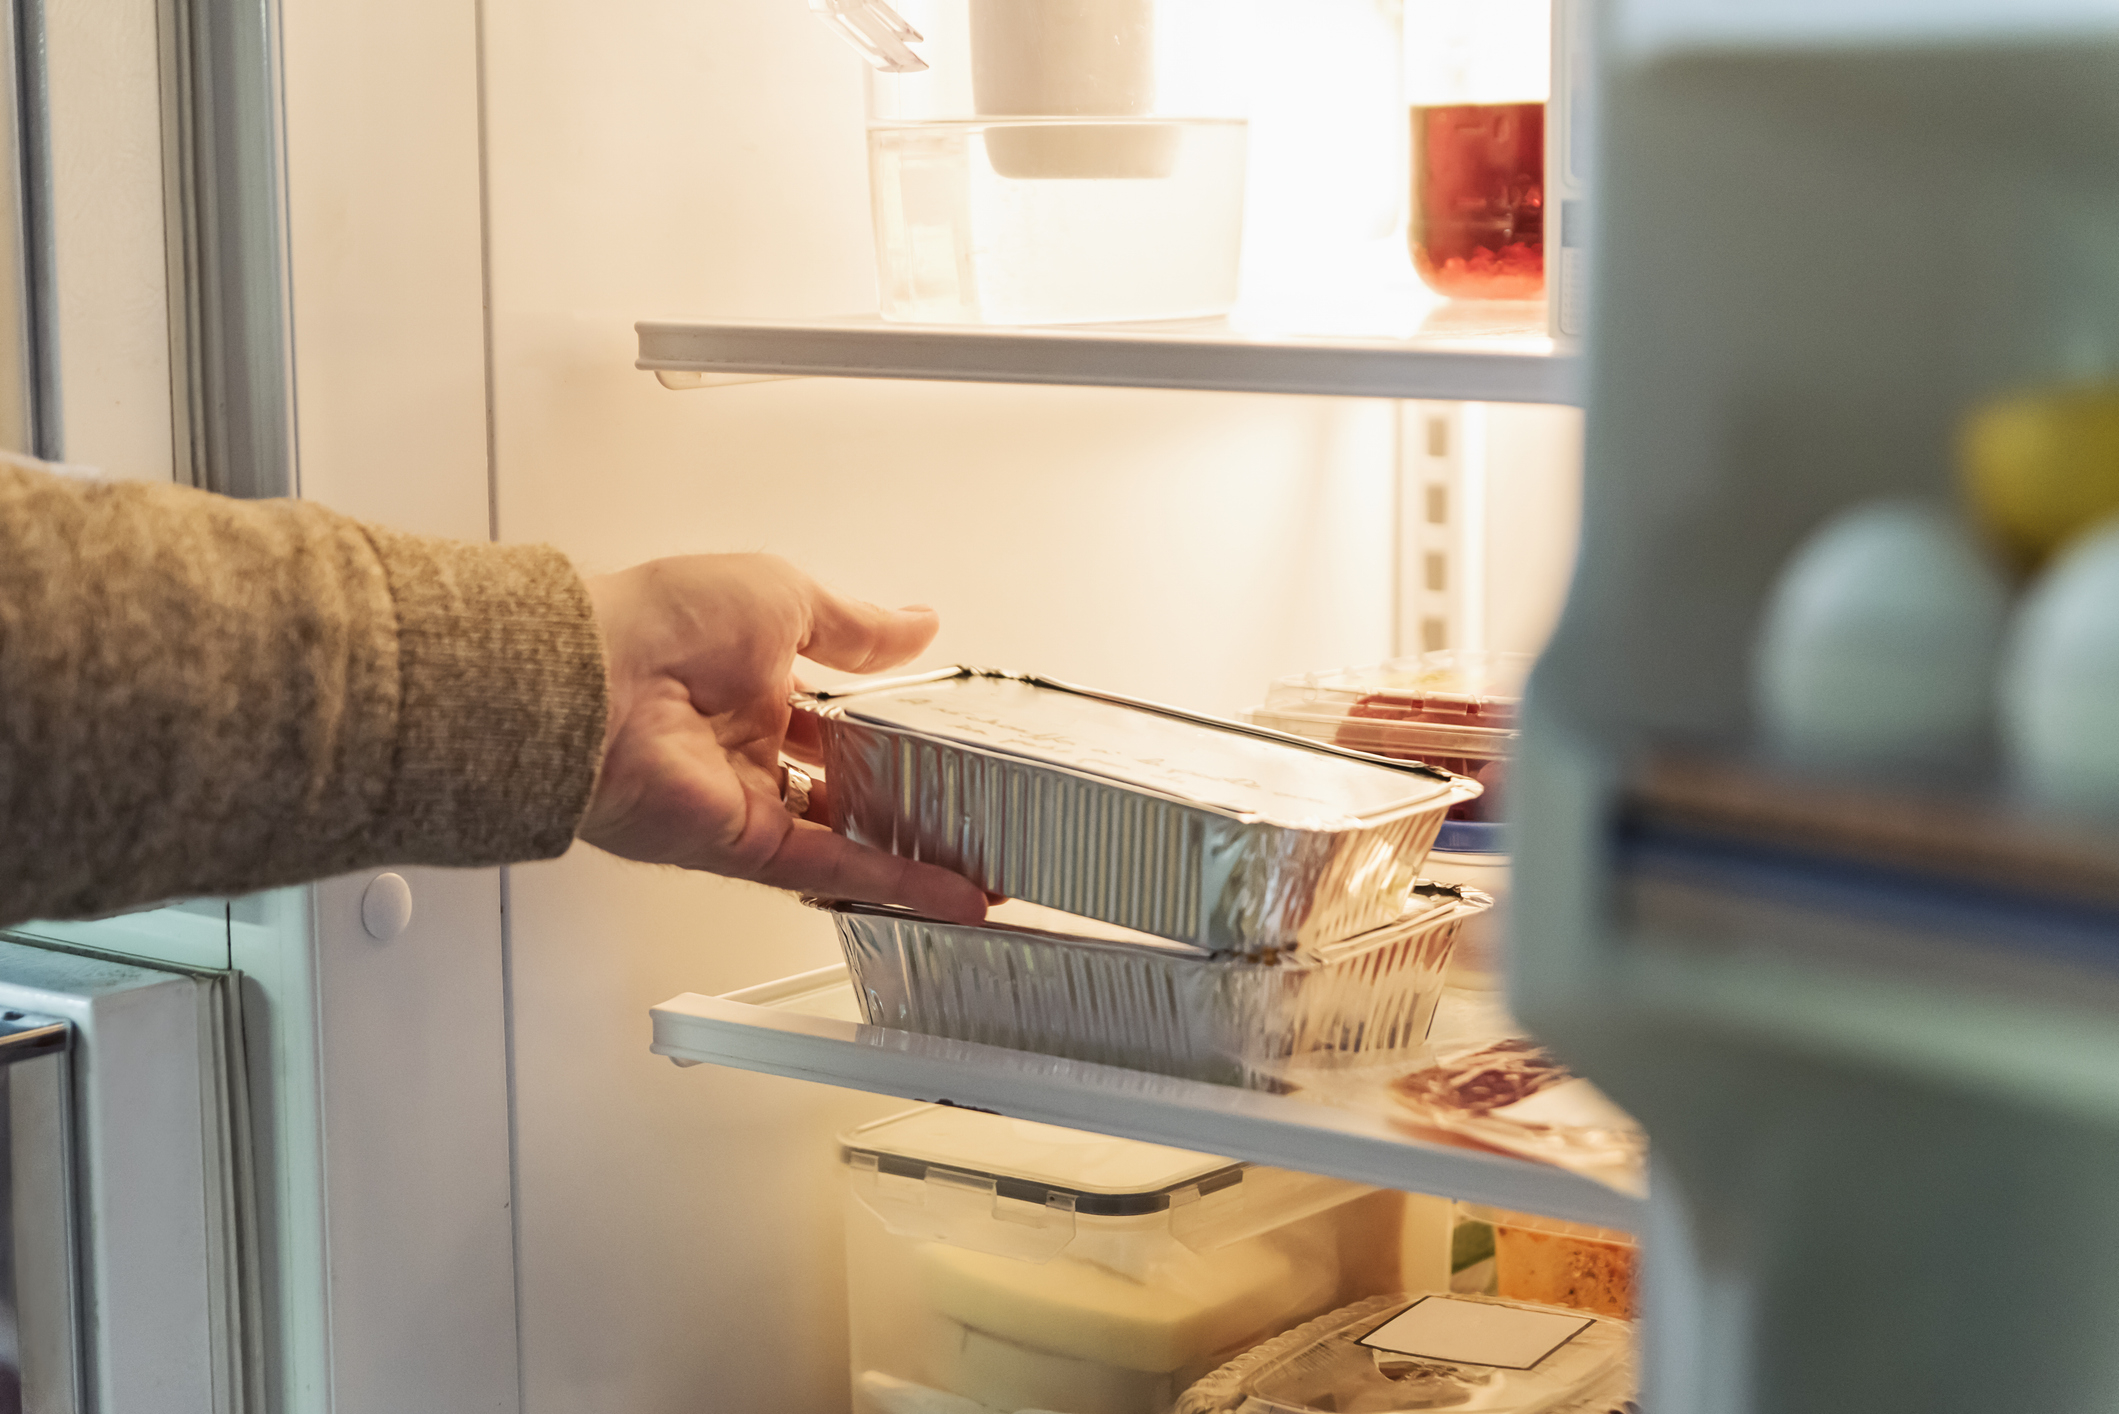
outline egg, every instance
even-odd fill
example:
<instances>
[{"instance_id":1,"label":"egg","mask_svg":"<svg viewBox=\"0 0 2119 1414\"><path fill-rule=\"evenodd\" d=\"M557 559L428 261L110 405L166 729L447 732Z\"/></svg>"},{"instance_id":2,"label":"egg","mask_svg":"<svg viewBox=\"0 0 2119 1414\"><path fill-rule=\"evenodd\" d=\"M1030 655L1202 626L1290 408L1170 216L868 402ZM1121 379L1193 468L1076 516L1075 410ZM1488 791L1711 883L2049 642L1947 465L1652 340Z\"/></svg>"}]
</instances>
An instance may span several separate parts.
<instances>
[{"instance_id":1,"label":"egg","mask_svg":"<svg viewBox=\"0 0 2119 1414\"><path fill-rule=\"evenodd\" d=\"M1990 732L1992 684L2008 609L2009 587L1968 529L1942 508L1912 501L1882 501L1845 510L1817 530L1792 554L1768 598L1754 654L1754 705L1767 739L1778 752L1792 759L1841 766L1905 767L1939 762L1982 749Z\"/></svg>"},{"instance_id":2,"label":"egg","mask_svg":"<svg viewBox=\"0 0 2119 1414\"><path fill-rule=\"evenodd\" d=\"M1999 699L2003 749L2013 775L2029 796L2051 806L2119 816L2119 518L2076 540L2031 589L2011 626L2003 660Z\"/></svg>"}]
</instances>

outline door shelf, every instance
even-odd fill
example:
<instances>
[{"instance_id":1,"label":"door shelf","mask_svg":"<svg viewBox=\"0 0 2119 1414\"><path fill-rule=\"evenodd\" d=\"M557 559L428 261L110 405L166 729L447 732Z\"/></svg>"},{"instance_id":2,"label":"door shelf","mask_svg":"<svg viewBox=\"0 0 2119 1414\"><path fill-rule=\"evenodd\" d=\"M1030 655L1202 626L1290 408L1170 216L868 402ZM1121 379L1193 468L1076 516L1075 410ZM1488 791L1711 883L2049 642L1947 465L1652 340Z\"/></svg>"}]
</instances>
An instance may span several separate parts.
<instances>
[{"instance_id":1,"label":"door shelf","mask_svg":"<svg viewBox=\"0 0 2119 1414\"><path fill-rule=\"evenodd\" d=\"M1029 329L895 325L873 317L804 321L643 321L637 325L640 369L654 371L673 389L790 376L812 376L1137 387L1403 399L1570 403L1579 401L1577 358L1562 353L1521 314L1481 317L1475 313L1454 321L1446 331L1399 335L1368 332L1322 335L1247 330L1220 319L1137 325Z\"/></svg>"},{"instance_id":2,"label":"door shelf","mask_svg":"<svg viewBox=\"0 0 2119 1414\"><path fill-rule=\"evenodd\" d=\"M923 1101L939 1101L1380 1185L1449 1196L1634 1231L1641 1224L1642 1200L1573 1173L1482 1151L1421 1142L1400 1134L1380 1115L1332 1107L1293 1095L1265 1093L915 1034L861 1023L843 965L719 997L683 994L653 1009L653 1050L682 1064L713 1064Z\"/></svg>"}]
</instances>

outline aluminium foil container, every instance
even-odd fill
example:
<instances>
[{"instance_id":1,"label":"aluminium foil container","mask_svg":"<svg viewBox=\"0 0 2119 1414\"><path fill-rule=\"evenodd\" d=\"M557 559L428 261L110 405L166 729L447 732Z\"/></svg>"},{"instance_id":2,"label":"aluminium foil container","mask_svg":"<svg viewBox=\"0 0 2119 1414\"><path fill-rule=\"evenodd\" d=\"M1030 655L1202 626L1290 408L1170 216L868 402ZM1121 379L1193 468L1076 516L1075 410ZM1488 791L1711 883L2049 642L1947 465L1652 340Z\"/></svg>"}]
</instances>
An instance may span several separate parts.
<instances>
[{"instance_id":1,"label":"aluminium foil container","mask_svg":"<svg viewBox=\"0 0 2119 1414\"><path fill-rule=\"evenodd\" d=\"M1385 927L1308 953L1261 961L1218 955L1115 929L1083 937L1096 924L1010 902L995 912L1023 916L1042 926L995 921L974 926L932 921L899 909L852 902L828 902L856 991L870 1023L925 1034L1219 1083L1241 1084L1286 1077L1291 1069L1386 1062L1418 1053L1429 1032L1457 932L1492 901L1477 890L1422 882L1413 890L1413 912Z\"/></svg>"},{"instance_id":2,"label":"aluminium foil container","mask_svg":"<svg viewBox=\"0 0 2119 1414\"><path fill-rule=\"evenodd\" d=\"M1481 791L1476 782L1421 763L1387 759L1021 674L960 667L918 677L796 697L795 708L816 715L837 828L859 842L959 871L987 890L1219 953L1259 956L1317 947L1387 925L1406 913L1412 885L1448 811Z\"/></svg>"}]
</instances>

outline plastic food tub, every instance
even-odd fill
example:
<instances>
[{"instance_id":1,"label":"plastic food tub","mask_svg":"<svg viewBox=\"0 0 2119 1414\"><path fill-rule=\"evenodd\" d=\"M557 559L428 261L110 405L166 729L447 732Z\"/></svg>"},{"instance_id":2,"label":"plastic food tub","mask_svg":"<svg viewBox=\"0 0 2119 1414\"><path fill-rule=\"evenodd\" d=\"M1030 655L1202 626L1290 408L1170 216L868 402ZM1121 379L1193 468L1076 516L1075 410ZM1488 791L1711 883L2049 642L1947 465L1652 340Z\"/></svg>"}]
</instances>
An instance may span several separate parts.
<instances>
[{"instance_id":1,"label":"plastic food tub","mask_svg":"<svg viewBox=\"0 0 2119 1414\"><path fill-rule=\"evenodd\" d=\"M1495 1292L1502 1297L1553 1304L1630 1319L1637 1314L1638 1245L1633 1233L1466 1203L1462 1207L1465 1217L1490 1224L1494 1232Z\"/></svg>"},{"instance_id":2,"label":"plastic food tub","mask_svg":"<svg viewBox=\"0 0 2119 1414\"><path fill-rule=\"evenodd\" d=\"M1163 1414L1190 1383L1243 1349L1329 1309L1341 1299L1339 1210L1372 1191L1360 1185L964 1110L929 1106L861 1127L841 1139L847 1186L847 1253L855 1414L968 1414L1035 1409L1068 1414Z\"/></svg>"}]
</instances>

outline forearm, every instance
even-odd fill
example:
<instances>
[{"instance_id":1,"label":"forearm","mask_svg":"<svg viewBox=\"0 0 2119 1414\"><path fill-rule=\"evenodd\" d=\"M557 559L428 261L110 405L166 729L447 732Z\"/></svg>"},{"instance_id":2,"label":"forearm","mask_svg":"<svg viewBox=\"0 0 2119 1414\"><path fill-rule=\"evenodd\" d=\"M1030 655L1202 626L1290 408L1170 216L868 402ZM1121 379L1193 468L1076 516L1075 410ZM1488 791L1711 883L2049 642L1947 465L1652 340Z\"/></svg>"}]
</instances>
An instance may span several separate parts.
<instances>
[{"instance_id":1,"label":"forearm","mask_svg":"<svg viewBox=\"0 0 2119 1414\"><path fill-rule=\"evenodd\" d=\"M0 466L0 922L96 912L166 897L245 891L385 862L478 865L554 855L565 849L588 801L604 733L602 653L586 592L557 551L431 541L365 527L310 504L237 502L164 486L83 484Z\"/></svg>"}]
</instances>

